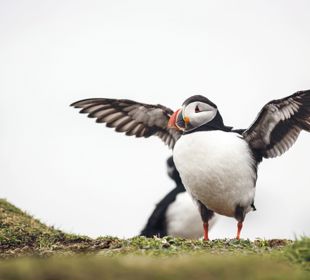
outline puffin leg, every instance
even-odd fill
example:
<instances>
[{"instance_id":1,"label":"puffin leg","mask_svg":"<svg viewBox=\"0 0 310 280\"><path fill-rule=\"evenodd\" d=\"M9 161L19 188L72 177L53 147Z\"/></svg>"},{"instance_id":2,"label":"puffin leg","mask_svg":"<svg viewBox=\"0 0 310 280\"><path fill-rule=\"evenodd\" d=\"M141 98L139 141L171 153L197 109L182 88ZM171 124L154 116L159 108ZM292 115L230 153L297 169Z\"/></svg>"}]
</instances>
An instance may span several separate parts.
<instances>
[{"instance_id":1,"label":"puffin leg","mask_svg":"<svg viewBox=\"0 0 310 280\"><path fill-rule=\"evenodd\" d=\"M213 217L214 213L212 210L210 210L203 204L199 201L197 201L198 205L198 208L203 222L204 236L204 240L207 241L209 240L209 233L208 235L209 227L209 220Z\"/></svg>"},{"instance_id":2,"label":"puffin leg","mask_svg":"<svg viewBox=\"0 0 310 280\"><path fill-rule=\"evenodd\" d=\"M204 240L207 241L209 240L208 231L208 226L209 228L208 222L203 222L204 234Z\"/></svg>"},{"instance_id":3,"label":"puffin leg","mask_svg":"<svg viewBox=\"0 0 310 280\"><path fill-rule=\"evenodd\" d=\"M243 224L243 222L238 222L237 225L237 235L236 239L239 240L240 240L240 235Z\"/></svg>"},{"instance_id":4,"label":"puffin leg","mask_svg":"<svg viewBox=\"0 0 310 280\"><path fill-rule=\"evenodd\" d=\"M240 240L240 236L243 225L243 222L245 218L245 214L244 207L242 207L239 205L237 205L235 211L235 217L237 220L238 221L237 226L237 234L236 239L239 240Z\"/></svg>"}]
</instances>

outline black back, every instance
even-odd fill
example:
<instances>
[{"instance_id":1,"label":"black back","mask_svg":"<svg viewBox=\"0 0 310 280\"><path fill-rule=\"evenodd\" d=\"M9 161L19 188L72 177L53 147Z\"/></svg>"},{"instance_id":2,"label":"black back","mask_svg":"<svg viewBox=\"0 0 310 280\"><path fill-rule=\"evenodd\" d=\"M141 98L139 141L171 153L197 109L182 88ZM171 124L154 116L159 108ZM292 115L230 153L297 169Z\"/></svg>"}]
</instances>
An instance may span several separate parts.
<instances>
[{"instance_id":1,"label":"black back","mask_svg":"<svg viewBox=\"0 0 310 280\"><path fill-rule=\"evenodd\" d=\"M161 201L157 203L155 208L148 220L146 225L139 235L149 237L157 236L161 237L165 236L169 234L167 231L166 212L169 205L175 201L178 194L186 191L183 185L179 174L176 168L171 156L167 161L168 170L168 174L171 179L176 183L176 187L167 194Z\"/></svg>"}]
</instances>

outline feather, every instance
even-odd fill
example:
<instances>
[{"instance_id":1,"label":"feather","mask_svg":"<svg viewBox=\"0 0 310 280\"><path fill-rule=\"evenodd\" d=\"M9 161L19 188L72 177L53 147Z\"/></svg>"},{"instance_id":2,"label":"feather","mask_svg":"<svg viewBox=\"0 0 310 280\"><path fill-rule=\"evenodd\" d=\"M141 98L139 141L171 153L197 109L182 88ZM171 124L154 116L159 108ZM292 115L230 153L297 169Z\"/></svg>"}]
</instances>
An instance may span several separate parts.
<instances>
[{"instance_id":1,"label":"feather","mask_svg":"<svg viewBox=\"0 0 310 280\"><path fill-rule=\"evenodd\" d=\"M170 109L161 105L155 105L145 104L129 100L123 99L92 98L74 102L71 106L82 109L79 112L87 114L89 118L96 118L96 123L105 123L107 127L115 128L116 132L122 132L129 136L144 137L149 137L153 135L157 136L172 149L175 143L181 135L181 132L173 128L168 128L167 125L170 117L174 112Z\"/></svg>"},{"instance_id":2,"label":"feather","mask_svg":"<svg viewBox=\"0 0 310 280\"><path fill-rule=\"evenodd\" d=\"M244 138L254 150L260 151L263 156L267 158L279 156L286 152L296 141L302 129L310 132L310 90L296 92L292 95L282 99L274 100L266 104L259 113L257 118L254 122L243 134Z\"/></svg>"}]
</instances>

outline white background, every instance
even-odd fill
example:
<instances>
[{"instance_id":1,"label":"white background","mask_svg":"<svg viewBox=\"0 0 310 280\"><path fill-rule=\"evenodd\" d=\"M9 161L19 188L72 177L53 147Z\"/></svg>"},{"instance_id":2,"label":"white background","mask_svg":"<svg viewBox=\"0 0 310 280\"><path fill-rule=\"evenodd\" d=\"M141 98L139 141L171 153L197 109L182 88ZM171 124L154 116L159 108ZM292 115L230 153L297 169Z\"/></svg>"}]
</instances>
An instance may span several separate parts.
<instances>
[{"instance_id":1,"label":"white background","mask_svg":"<svg viewBox=\"0 0 310 280\"><path fill-rule=\"evenodd\" d=\"M48 224L70 232L96 236L107 234L128 237L137 234L143 226L155 203L174 186L167 176L165 160L172 153L157 139L137 139L124 136L79 114L68 105L80 99L95 97L126 98L148 103L160 103L176 110L186 98L194 94L203 94L217 104L227 125L244 128L250 125L263 105L272 99L284 97L298 90L310 88L310 4L309 0L205 1L122 1L118 0L90 1L65 0L57 1L30 1L0 0L0 195ZM302 133L294 147L280 158L264 161L259 168L256 203L258 211L248 214L242 237L289 237L310 234L309 201L310 194L309 175L310 134ZM222 218L213 231L210 238L235 236L236 227L234 219Z\"/></svg>"}]
</instances>

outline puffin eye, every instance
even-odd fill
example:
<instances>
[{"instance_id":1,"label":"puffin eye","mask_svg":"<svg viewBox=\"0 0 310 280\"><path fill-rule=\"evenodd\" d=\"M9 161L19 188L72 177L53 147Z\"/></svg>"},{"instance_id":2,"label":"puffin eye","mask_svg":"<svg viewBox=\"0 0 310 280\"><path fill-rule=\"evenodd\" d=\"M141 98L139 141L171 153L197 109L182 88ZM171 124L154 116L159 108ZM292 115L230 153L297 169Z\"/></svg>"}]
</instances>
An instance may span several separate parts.
<instances>
[{"instance_id":1,"label":"puffin eye","mask_svg":"<svg viewBox=\"0 0 310 280\"><path fill-rule=\"evenodd\" d=\"M197 104L195 108L195 113L197 113L201 112Z\"/></svg>"}]
</instances>

